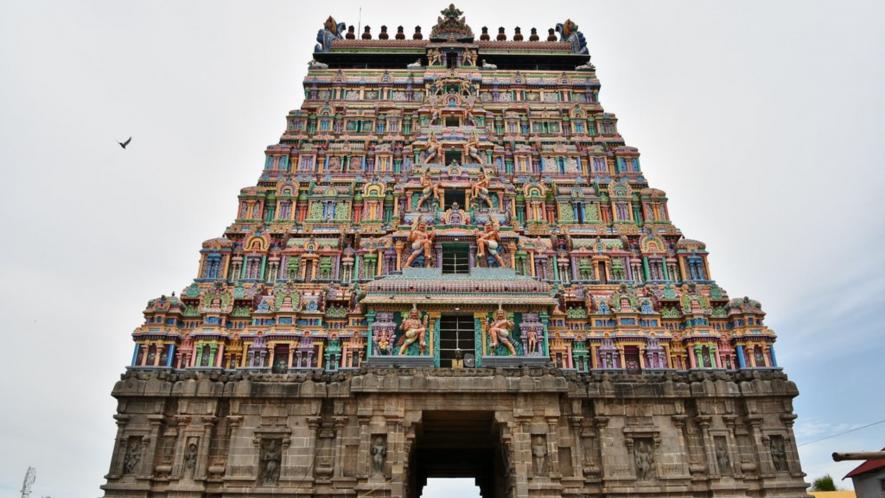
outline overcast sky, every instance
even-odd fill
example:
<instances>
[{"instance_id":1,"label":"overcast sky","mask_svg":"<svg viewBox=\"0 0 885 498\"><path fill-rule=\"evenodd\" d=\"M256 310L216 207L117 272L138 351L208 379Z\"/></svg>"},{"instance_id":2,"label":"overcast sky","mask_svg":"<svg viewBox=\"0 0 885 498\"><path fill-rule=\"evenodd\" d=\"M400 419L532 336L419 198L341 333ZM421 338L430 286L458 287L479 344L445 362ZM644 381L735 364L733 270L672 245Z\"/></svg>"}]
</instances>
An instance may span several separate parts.
<instances>
[{"instance_id":1,"label":"overcast sky","mask_svg":"<svg viewBox=\"0 0 885 498\"><path fill-rule=\"evenodd\" d=\"M15 496L28 464L39 469L33 496L96 497L108 467L115 431L112 386L131 357L131 334L148 299L182 289L196 274L200 241L220 235L235 216L237 190L254 184L262 167L264 146L278 142L286 112L301 105L301 85L317 31L327 16L356 25L360 2L181 2L1 0L0 5L0 186L0 304L4 358L0 367L0 497ZM799 387L797 434L804 469L812 479L828 471L840 479L855 463L832 464L828 454L834 450L873 450L885 446L885 424L814 443L817 439L885 418L882 313L885 309L885 222L882 202L885 117L885 4L877 1L559 1L458 2L475 32L482 26L546 30L570 16L584 32L602 84L601 101L614 114L627 144L639 147L648 182L668 192L671 217L687 236L708 242L713 276L734 297L748 295L761 301L778 336L778 359ZM430 29L446 2L362 2L362 25ZM134 136L125 152L115 142Z\"/></svg>"}]
</instances>

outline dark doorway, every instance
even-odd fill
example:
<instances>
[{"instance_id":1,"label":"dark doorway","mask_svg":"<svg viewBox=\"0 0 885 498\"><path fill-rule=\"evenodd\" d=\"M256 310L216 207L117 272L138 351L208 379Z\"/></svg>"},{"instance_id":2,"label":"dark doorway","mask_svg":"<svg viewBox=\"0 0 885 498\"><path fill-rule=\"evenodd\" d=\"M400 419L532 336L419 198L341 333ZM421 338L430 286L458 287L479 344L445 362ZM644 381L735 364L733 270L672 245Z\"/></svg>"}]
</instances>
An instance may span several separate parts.
<instances>
[{"instance_id":1,"label":"dark doorway","mask_svg":"<svg viewBox=\"0 0 885 498\"><path fill-rule=\"evenodd\" d=\"M444 209L448 209L451 208L453 203L457 202L460 209L465 209L465 191L462 189L453 188L451 189L445 189L444 194Z\"/></svg>"},{"instance_id":2,"label":"dark doorway","mask_svg":"<svg viewBox=\"0 0 885 498\"><path fill-rule=\"evenodd\" d=\"M509 498L510 488L504 466L500 430L494 419L494 412L488 411L424 411L421 422L415 429L416 438L410 454L407 498L419 498L429 478L473 478L483 498Z\"/></svg>"},{"instance_id":3,"label":"dark doorway","mask_svg":"<svg viewBox=\"0 0 885 498\"><path fill-rule=\"evenodd\" d=\"M272 373L284 373L288 370L289 354L289 345L283 344L279 344L274 347L274 357L272 367Z\"/></svg>"},{"instance_id":4,"label":"dark doorway","mask_svg":"<svg viewBox=\"0 0 885 498\"><path fill-rule=\"evenodd\" d=\"M641 370L640 353L639 347L635 346L624 346L624 352L625 368L629 371L634 372L638 372Z\"/></svg>"},{"instance_id":5,"label":"dark doorway","mask_svg":"<svg viewBox=\"0 0 885 498\"><path fill-rule=\"evenodd\" d=\"M445 55L446 63L446 67L450 69L457 67L458 58L458 54L455 52L446 52Z\"/></svg>"},{"instance_id":6,"label":"dark doorway","mask_svg":"<svg viewBox=\"0 0 885 498\"><path fill-rule=\"evenodd\" d=\"M443 314L440 320L440 367L444 368L461 367L466 354L475 355L474 324L474 316L467 314Z\"/></svg>"},{"instance_id":7,"label":"dark doorway","mask_svg":"<svg viewBox=\"0 0 885 498\"><path fill-rule=\"evenodd\" d=\"M462 151L445 151L445 164L448 165L455 161L459 166L462 162Z\"/></svg>"}]
</instances>

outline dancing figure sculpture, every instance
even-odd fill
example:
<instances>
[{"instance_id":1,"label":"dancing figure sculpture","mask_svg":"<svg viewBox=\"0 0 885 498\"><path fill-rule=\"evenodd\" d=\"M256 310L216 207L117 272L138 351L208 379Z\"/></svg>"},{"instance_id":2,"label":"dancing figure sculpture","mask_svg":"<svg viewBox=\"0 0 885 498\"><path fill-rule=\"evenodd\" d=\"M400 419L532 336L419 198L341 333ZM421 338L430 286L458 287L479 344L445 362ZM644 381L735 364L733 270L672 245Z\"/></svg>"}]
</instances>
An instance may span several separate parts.
<instances>
[{"instance_id":1,"label":"dancing figure sculpture","mask_svg":"<svg viewBox=\"0 0 885 498\"><path fill-rule=\"evenodd\" d=\"M442 146L440 142L436 139L435 134L431 131L428 141L427 146L425 150L426 154L424 158L424 163L428 164L432 158L433 159L444 160L444 151Z\"/></svg>"},{"instance_id":2,"label":"dancing figure sculpture","mask_svg":"<svg viewBox=\"0 0 885 498\"><path fill-rule=\"evenodd\" d=\"M512 332L515 325L513 321L507 319L506 315L503 309L499 307L495 314L494 320L490 320L488 326L488 332L490 339L490 344L493 349L497 347L499 343L503 345L507 348L511 355L516 355L516 350L513 343Z\"/></svg>"},{"instance_id":3,"label":"dancing figure sculpture","mask_svg":"<svg viewBox=\"0 0 885 498\"><path fill-rule=\"evenodd\" d=\"M470 186L470 192L471 200L478 199L484 201L489 208L493 207L489 194L490 179L484 168L480 168L479 178Z\"/></svg>"},{"instance_id":4,"label":"dancing figure sculpture","mask_svg":"<svg viewBox=\"0 0 885 498\"><path fill-rule=\"evenodd\" d=\"M464 144L463 149L463 154L464 158L472 158L476 160L476 162L483 166L484 161L479 151L479 140L477 134L474 132L469 140Z\"/></svg>"},{"instance_id":5,"label":"dancing figure sculpture","mask_svg":"<svg viewBox=\"0 0 885 498\"><path fill-rule=\"evenodd\" d=\"M490 220L486 223L482 232L478 231L476 235L477 251L477 257L482 258L488 253L497 261L500 267L506 267L505 263L499 252L500 246L500 236L498 223L494 218L490 218Z\"/></svg>"},{"instance_id":6,"label":"dancing figure sculpture","mask_svg":"<svg viewBox=\"0 0 885 498\"><path fill-rule=\"evenodd\" d=\"M422 175L420 182L422 189L421 196L417 202L416 209L420 209L423 204L431 197L436 200L438 206L443 206L443 190L438 183L434 183L431 177L430 170L428 167Z\"/></svg>"},{"instance_id":7,"label":"dancing figure sculpture","mask_svg":"<svg viewBox=\"0 0 885 498\"><path fill-rule=\"evenodd\" d=\"M423 254L424 258L425 267L430 266L433 240L433 235L427 227L426 223L418 216L415 221L409 235L408 240L412 251L405 262L405 267L410 267L412 263L418 256Z\"/></svg>"},{"instance_id":8,"label":"dancing figure sculpture","mask_svg":"<svg viewBox=\"0 0 885 498\"><path fill-rule=\"evenodd\" d=\"M421 355L424 354L426 347L425 337L427 328L427 315L421 320L418 310L413 306L407 319L403 320L400 327L403 332L398 341L400 345L399 355L404 355L408 348L417 341Z\"/></svg>"}]
</instances>

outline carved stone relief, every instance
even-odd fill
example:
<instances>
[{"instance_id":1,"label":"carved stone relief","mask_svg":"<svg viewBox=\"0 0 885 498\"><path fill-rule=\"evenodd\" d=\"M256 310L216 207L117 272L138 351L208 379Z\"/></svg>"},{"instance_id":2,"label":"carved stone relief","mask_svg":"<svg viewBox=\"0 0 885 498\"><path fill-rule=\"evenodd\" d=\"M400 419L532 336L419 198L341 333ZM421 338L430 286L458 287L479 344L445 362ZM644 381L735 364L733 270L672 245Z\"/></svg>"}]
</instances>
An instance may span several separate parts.
<instances>
[{"instance_id":1,"label":"carved stone relief","mask_svg":"<svg viewBox=\"0 0 885 498\"><path fill-rule=\"evenodd\" d=\"M140 436L133 436L128 438L123 463L123 474L130 474L134 473L142 459L143 447L143 438Z\"/></svg>"},{"instance_id":2,"label":"carved stone relief","mask_svg":"<svg viewBox=\"0 0 885 498\"><path fill-rule=\"evenodd\" d=\"M371 456L372 469L374 475L385 475L384 469L387 455L387 444L386 435L381 434L377 434L372 437Z\"/></svg>"},{"instance_id":3,"label":"carved stone relief","mask_svg":"<svg viewBox=\"0 0 885 498\"><path fill-rule=\"evenodd\" d=\"M731 463L728 448L727 440L725 436L715 436L714 438L715 454L718 470L721 475L727 475L731 474Z\"/></svg>"},{"instance_id":4,"label":"carved stone relief","mask_svg":"<svg viewBox=\"0 0 885 498\"><path fill-rule=\"evenodd\" d=\"M769 444L772 461L775 471L780 472L784 472L788 471L788 465L784 439L781 435L770 436Z\"/></svg>"},{"instance_id":5,"label":"carved stone relief","mask_svg":"<svg viewBox=\"0 0 885 498\"><path fill-rule=\"evenodd\" d=\"M547 475L547 447L546 436L543 434L533 434L531 440L531 450L533 466L533 472L535 476Z\"/></svg>"},{"instance_id":6,"label":"carved stone relief","mask_svg":"<svg viewBox=\"0 0 885 498\"><path fill-rule=\"evenodd\" d=\"M274 438L270 439L263 439L260 446L259 465L258 481L260 485L271 486L277 485L279 481L282 456L282 444L280 439Z\"/></svg>"},{"instance_id":7,"label":"carved stone relief","mask_svg":"<svg viewBox=\"0 0 885 498\"><path fill-rule=\"evenodd\" d=\"M193 478L196 472L198 453L199 448L198 443L199 439L195 437L190 437L187 441L185 448L183 460L184 474L185 478Z\"/></svg>"},{"instance_id":8,"label":"carved stone relief","mask_svg":"<svg viewBox=\"0 0 885 498\"><path fill-rule=\"evenodd\" d=\"M633 453L634 451L634 461L636 476L638 480L646 480L655 478L654 465L655 458L654 455L654 443L652 438L636 438L634 441Z\"/></svg>"}]
</instances>

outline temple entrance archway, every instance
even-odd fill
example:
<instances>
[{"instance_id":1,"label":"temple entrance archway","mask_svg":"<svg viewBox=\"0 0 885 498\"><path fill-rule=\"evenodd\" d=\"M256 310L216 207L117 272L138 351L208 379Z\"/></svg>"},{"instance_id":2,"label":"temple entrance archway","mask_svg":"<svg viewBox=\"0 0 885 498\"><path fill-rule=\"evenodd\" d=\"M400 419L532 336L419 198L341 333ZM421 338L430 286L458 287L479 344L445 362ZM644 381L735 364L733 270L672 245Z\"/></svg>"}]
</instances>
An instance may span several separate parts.
<instances>
[{"instance_id":1,"label":"temple entrance archway","mask_svg":"<svg viewBox=\"0 0 885 498\"><path fill-rule=\"evenodd\" d=\"M416 426L414 443L410 454L407 479L408 487L406 496L410 498L420 498L429 478L473 478L483 498L510 498L512 487L505 467L500 432L492 411L469 411L439 410L441 411L423 411L421 423Z\"/></svg>"}]
</instances>

